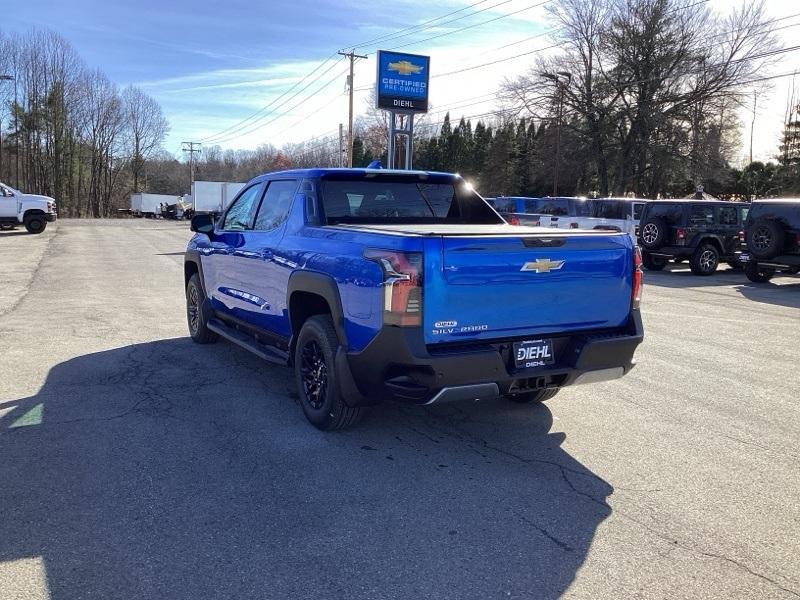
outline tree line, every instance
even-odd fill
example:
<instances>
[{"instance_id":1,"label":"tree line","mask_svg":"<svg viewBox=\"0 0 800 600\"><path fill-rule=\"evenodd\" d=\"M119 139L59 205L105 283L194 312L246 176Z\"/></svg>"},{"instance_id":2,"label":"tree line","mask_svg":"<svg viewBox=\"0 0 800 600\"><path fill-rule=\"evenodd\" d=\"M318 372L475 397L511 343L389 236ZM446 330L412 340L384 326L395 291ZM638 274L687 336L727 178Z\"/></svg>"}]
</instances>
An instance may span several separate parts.
<instances>
[{"instance_id":1,"label":"tree line","mask_svg":"<svg viewBox=\"0 0 800 600\"><path fill-rule=\"evenodd\" d=\"M0 140L0 180L22 190L51 196L57 199L59 213L65 216L109 216L126 203L129 192L143 189L146 164L159 150L169 127L159 104L139 88L132 86L121 89L100 71L87 66L67 40L53 32L35 30L25 34L0 35Z\"/></svg>"}]
</instances>

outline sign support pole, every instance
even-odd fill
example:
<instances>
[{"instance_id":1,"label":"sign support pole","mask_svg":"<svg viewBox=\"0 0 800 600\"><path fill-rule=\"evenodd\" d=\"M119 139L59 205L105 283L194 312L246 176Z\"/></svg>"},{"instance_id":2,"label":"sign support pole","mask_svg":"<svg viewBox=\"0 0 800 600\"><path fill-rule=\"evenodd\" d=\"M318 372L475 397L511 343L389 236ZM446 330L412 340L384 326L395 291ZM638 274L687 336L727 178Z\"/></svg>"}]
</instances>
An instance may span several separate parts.
<instances>
[{"instance_id":1,"label":"sign support pole","mask_svg":"<svg viewBox=\"0 0 800 600\"><path fill-rule=\"evenodd\" d=\"M387 165L389 169L400 168L406 170L411 170L413 163L413 113L409 113L393 111L389 111L389 135L387 153ZM404 151L403 154L402 166L398 164L397 157L397 140L398 136L403 137L402 146Z\"/></svg>"}]
</instances>

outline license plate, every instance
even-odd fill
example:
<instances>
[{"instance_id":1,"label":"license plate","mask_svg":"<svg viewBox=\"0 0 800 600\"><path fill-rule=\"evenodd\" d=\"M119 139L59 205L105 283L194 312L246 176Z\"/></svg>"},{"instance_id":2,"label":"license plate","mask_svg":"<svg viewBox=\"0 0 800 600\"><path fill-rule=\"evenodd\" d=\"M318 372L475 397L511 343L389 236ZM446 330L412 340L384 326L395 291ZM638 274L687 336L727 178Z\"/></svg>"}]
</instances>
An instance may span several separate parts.
<instances>
[{"instance_id":1,"label":"license plate","mask_svg":"<svg viewBox=\"0 0 800 600\"><path fill-rule=\"evenodd\" d=\"M739 261L742 262L748 262L752 259L751 258L749 254L740 254L739 257Z\"/></svg>"},{"instance_id":2,"label":"license plate","mask_svg":"<svg viewBox=\"0 0 800 600\"><path fill-rule=\"evenodd\" d=\"M554 358L552 344L551 340L541 340L528 340L514 343L513 347L515 368L519 369L530 368L548 365L554 363Z\"/></svg>"}]
</instances>

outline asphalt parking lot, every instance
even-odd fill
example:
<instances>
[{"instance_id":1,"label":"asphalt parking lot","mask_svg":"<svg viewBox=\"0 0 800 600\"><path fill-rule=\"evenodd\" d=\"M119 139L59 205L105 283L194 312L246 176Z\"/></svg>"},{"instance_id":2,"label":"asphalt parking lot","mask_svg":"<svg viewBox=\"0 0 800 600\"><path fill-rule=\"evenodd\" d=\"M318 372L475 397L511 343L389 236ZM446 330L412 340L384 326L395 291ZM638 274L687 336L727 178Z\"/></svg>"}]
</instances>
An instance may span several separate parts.
<instances>
[{"instance_id":1,"label":"asphalt parking lot","mask_svg":"<svg viewBox=\"0 0 800 600\"><path fill-rule=\"evenodd\" d=\"M228 343L195 346L186 335L182 283L182 250L190 234L186 223L139 221L62 221L39 236L0 231L0 599L321 598L800 598L800 368L800 278L780 278L758 286L730 269L709 278L692 277L686 265L647 275L643 308L647 339L637 352L639 366L623 381L566 389L546 405L531 407L503 401L425 408L386 405L373 410L355 430L323 434L307 424L296 402L290 370L267 364Z\"/></svg>"}]
</instances>

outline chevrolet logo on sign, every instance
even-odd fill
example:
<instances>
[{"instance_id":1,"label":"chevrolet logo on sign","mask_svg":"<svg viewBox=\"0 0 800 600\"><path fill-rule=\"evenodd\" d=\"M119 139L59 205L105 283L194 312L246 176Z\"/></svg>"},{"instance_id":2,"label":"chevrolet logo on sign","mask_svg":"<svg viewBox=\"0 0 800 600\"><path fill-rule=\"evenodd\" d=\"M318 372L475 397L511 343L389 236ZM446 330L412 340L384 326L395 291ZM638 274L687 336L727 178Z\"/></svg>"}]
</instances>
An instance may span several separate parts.
<instances>
[{"instance_id":1,"label":"chevrolet logo on sign","mask_svg":"<svg viewBox=\"0 0 800 600\"><path fill-rule=\"evenodd\" d=\"M420 74L423 69L423 66L416 65L406 60L389 63L387 67L389 71L396 71L400 75Z\"/></svg>"},{"instance_id":2,"label":"chevrolet logo on sign","mask_svg":"<svg viewBox=\"0 0 800 600\"><path fill-rule=\"evenodd\" d=\"M563 260L559 260L541 259L541 258L534 261L526 262L521 269L521 271L533 271L537 273L547 273L551 271L560 270L566 262Z\"/></svg>"}]
</instances>

